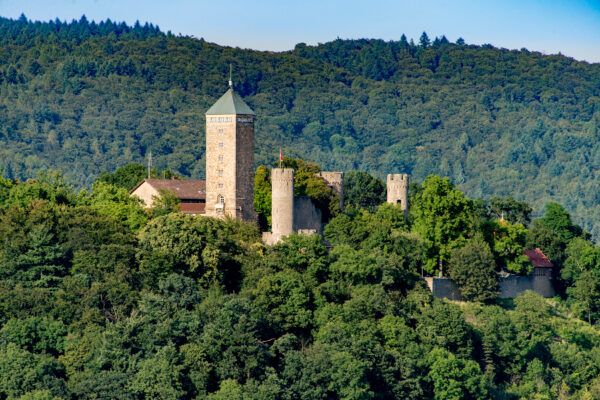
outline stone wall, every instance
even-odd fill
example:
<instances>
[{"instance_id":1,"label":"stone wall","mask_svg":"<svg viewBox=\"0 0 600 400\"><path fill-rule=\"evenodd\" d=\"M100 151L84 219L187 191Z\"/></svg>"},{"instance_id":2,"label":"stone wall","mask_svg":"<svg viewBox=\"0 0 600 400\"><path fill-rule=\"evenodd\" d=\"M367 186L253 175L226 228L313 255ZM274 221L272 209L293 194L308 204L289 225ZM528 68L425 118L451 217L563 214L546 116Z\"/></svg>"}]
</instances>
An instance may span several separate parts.
<instances>
[{"instance_id":1,"label":"stone wall","mask_svg":"<svg viewBox=\"0 0 600 400\"><path fill-rule=\"evenodd\" d=\"M425 277L425 279L434 297L441 299L445 298L449 300L458 301L463 301L465 300L461 294L458 285L451 280L447 278Z\"/></svg>"},{"instance_id":2,"label":"stone wall","mask_svg":"<svg viewBox=\"0 0 600 400\"><path fill-rule=\"evenodd\" d=\"M316 208L310 197L306 196L294 198L294 223L293 230L296 232L308 232L322 234L322 215L320 210Z\"/></svg>"},{"instance_id":3,"label":"stone wall","mask_svg":"<svg viewBox=\"0 0 600 400\"><path fill-rule=\"evenodd\" d=\"M531 290L543 297L552 297L556 294L552 283L552 279L547 276L536 276L532 275L526 276L521 276L512 275L501 279L500 286L500 298L515 298L518 294L523 292L526 290Z\"/></svg>"},{"instance_id":4,"label":"stone wall","mask_svg":"<svg viewBox=\"0 0 600 400\"><path fill-rule=\"evenodd\" d=\"M515 298L521 293L527 290L531 290L543 297L547 298L552 297L556 294L551 278L547 276L525 276L509 275L511 276L501 278L499 284L499 297L504 299ZM449 300L464 301L464 299L460 292L458 285L448 278L424 277L433 295L437 298L445 298Z\"/></svg>"},{"instance_id":5,"label":"stone wall","mask_svg":"<svg viewBox=\"0 0 600 400\"><path fill-rule=\"evenodd\" d=\"M344 176L344 172L320 172L316 175L323 178L328 186L337 192L340 197L340 209L343 210L343 202L344 194L343 190Z\"/></svg>"}]
</instances>

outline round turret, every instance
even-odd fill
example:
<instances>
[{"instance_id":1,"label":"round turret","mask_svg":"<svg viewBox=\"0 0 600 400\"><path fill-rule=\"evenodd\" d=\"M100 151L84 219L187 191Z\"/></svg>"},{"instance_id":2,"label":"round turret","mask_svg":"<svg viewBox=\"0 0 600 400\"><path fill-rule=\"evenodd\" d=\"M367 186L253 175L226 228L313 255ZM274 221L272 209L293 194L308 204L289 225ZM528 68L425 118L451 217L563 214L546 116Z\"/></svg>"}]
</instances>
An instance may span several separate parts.
<instances>
[{"instance_id":1,"label":"round turret","mask_svg":"<svg viewBox=\"0 0 600 400\"><path fill-rule=\"evenodd\" d=\"M399 204L402 210L407 211L408 209L408 194L409 178L408 174L387 174L387 202L391 204Z\"/></svg>"},{"instance_id":2,"label":"round turret","mask_svg":"<svg viewBox=\"0 0 600 400\"><path fill-rule=\"evenodd\" d=\"M275 168L271 170L272 193L272 231L273 235L279 235L286 236L293 233L294 213L294 170L289 168Z\"/></svg>"}]
</instances>

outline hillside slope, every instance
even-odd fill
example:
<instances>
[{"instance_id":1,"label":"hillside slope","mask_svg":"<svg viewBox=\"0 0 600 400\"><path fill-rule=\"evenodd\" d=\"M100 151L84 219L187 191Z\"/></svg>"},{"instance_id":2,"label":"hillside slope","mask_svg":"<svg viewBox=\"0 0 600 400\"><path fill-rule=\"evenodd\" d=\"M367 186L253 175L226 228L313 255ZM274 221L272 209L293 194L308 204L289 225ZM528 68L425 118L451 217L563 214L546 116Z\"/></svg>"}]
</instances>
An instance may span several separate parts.
<instances>
[{"instance_id":1,"label":"hillside slope","mask_svg":"<svg viewBox=\"0 0 600 400\"><path fill-rule=\"evenodd\" d=\"M0 167L9 178L28 178L41 169L62 169L67 179L87 187L99 173L135 161L142 162L150 149L157 167L168 167L187 177L204 177L204 112L226 89L226 73L232 63L236 88L258 114L256 162L271 163L281 146L285 154L311 160L330 170L362 169L382 177L388 173L407 172L417 181L432 173L450 176L469 196L513 195L532 204L538 214L546 202L553 200L563 203L581 225L597 237L600 233L600 184L597 179L600 162L600 65L583 63L563 56L448 43L443 39L426 45L375 40L339 40L313 47L300 44L291 52L274 53L223 47L193 38L168 35L151 26L130 27L108 21L97 25L84 19L73 23L32 23L23 18L17 21L0 18Z\"/></svg>"}]
</instances>

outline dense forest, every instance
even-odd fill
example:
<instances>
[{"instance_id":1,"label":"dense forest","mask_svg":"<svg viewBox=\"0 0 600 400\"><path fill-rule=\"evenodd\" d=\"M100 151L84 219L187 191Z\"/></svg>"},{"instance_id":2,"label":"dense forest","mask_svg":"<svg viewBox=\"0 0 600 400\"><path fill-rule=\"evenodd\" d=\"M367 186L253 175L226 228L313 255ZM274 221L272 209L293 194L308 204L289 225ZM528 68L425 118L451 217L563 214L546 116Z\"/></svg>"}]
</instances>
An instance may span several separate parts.
<instances>
[{"instance_id":1,"label":"dense forest","mask_svg":"<svg viewBox=\"0 0 600 400\"><path fill-rule=\"evenodd\" d=\"M600 399L600 251L559 203L548 203L541 218L532 220L532 207L509 196L473 201L447 179L431 174L420 184L411 184L408 216L396 205L383 204L385 184L364 171L347 173L343 212L336 201L329 202L329 219L323 237L292 235L270 248L262 244L256 224L180 214L174 197L164 192L152 208L145 210L139 200L129 196L129 190L146 172L141 164L133 164L96 177L89 190L77 191L60 173L44 172L24 183L0 176L0 399L42 400L103 399L316 400L357 399ZM532 266L522 258L523 249L539 247L553 260L559 296L549 300L527 291L514 300L496 300L499 271L528 275ZM441 273L454 279L469 302L458 304L433 298L420 275ZM298 160L285 159L298 170L296 188L319 201L328 197L326 191L305 189L316 186L318 166ZM259 212L271 207L260 184L255 193ZM263 183L270 167L262 166L256 180ZM171 172L154 170L153 176L165 176Z\"/></svg>"},{"instance_id":2,"label":"dense forest","mask_svg":"<svg viewBox=\"0 0 600 400\"><path fill-rule=\"evenodd\" d=\"M24 16L18 20L0 18L0 167L10 179L35 177L39 170L60 169L75 186L89 188L98 173L143 160L151 150L158 169L168 168L182 177L204 178L204 112L225 90L230 63L233 67L235 88L257 113L256 164L270 164L281 146L285 154L316 162L326 170L363 170L381 178L388 173L408 173L419 183L430 173L447 176L472 198L513 195L532 204L535 216L541 216L545 202L557 201L572 213L575 220L595 237L600 235L598 168L600 164L600 67L559 55L545 55L524 49L513 50L448 42L445 37L429 39L425 33L416 43L399 34L399 41L366 40L337 40L316 46L298 44L293 51L274 53L224 47L191 37L174 36L148 24L131 26L110 21L90 22L84 17L74 22L30 22Z\"/></svg>"}]
</instances>

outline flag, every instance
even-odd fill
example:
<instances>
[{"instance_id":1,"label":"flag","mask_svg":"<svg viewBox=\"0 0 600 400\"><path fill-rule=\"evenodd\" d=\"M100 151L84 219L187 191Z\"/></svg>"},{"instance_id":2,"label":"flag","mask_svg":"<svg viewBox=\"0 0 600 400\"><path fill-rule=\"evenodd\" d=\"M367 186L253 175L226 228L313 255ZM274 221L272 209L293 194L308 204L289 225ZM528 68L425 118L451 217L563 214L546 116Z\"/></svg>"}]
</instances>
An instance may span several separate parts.
<instances>
[{"instance_id":1,"label":"flag","mask_svg":"<svg viewBox=\"0 0 600 400\"><path fill-rule=\"evenodd\" d=\"M280 147L280 162L284 161L283 160L282 151Z\"/></svg>"}]
</instances>

